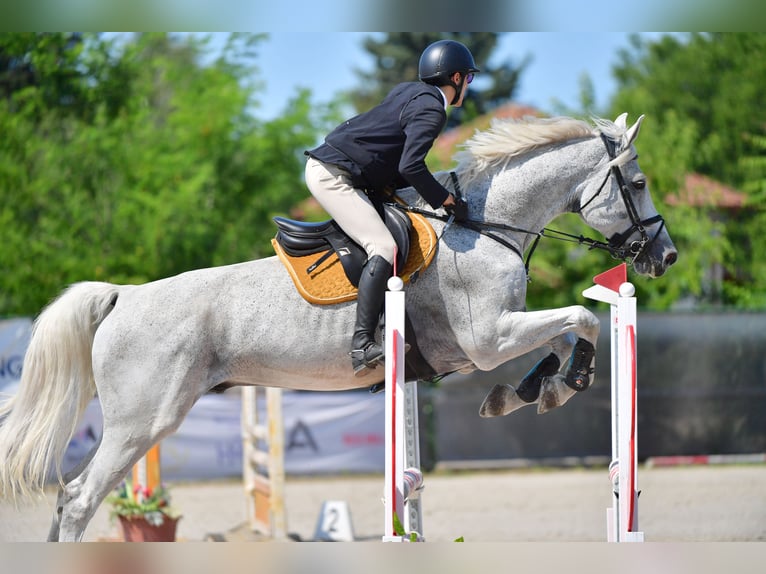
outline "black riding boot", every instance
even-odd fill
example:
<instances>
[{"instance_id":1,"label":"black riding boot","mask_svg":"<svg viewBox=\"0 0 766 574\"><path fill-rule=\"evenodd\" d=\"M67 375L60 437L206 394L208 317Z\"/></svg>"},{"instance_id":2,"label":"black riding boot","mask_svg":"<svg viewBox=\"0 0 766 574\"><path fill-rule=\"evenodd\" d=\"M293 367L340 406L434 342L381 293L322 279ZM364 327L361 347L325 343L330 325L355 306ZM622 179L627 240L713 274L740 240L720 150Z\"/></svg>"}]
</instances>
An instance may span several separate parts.
<instances>
[{"instance_id":1,"label":"black riding boot","mask_svg":"<svg viewBox=\"0 0 766 574\"><path fill-rule=\"evenodd\" d=\"M356 321L350 353L355 376L363 376L369 368L375 368L378 362L382 361L384 357L384 351L381 345L374 340L384 302L387 281L392 275L392 265L380 256L374 256L365 264L359 282L358 288Z\"/></svg>"}]
</instances>

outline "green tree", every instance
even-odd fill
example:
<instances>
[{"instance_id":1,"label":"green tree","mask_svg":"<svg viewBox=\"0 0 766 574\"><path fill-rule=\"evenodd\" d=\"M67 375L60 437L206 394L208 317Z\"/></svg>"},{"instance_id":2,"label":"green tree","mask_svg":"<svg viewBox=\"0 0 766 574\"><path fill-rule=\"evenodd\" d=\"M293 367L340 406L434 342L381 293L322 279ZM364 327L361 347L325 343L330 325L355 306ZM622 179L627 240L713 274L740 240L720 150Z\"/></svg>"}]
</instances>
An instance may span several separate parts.
<instances>
[{"instance_id":1,"label":"green tree","mask_svg":"<svg viewBox=\"0 0 766 574\"><path fill-rule=\"evenodd\" d=\"M674 282L663 282L661 288L673 291L675 297L688 296L703 304L722 304L748 308L762 308L766 303L766 284L760 255L763 251L764 195L762 191L764 147L761 143L766 123L766 84L766 35L753 33L697 33L684 35L667 35L657 41L644 42L636 35L614 70L619 89L612 103L613 114L628 110L648 115L640 140L642 166L650 177L654 194L664 201L683 185L682 175L692 172L700 173L749 193L745 209L727 214L709 207L693 209L662 206L670 230L679 248L679 263L670 271ZM724 266L724 281L720 286L710 282L709 271L716 265ZM666 293L662 301L669 305L672 293Z\"/></svg>"},{"instance_id":2,"label":"green tree","mask_svg":"<svg viewBox=\"0 0 766 574\"><path fill-rule=\"evenodd\" d=\"M613 107L623 107L627 104L641 103L647 107L645 113L651 113L661 119L669 110L674 110L682 117L697 124L699 132L698 147L693 166L699 172L739 187L744 183L738 159L752 151L752 145L742 134L762 133L765 116L766 87L762 79L766 76L766 35L758 33L695 33L681 36L668 35L655 42L644 42L637 36L632 38L632 51L626 50L621 53L621 61L613 70L620 86Z\"/></svg>"},{"instance_id":3,"label":"green tree","mask_svg":"<svg viewBox=\"0 0 766 574\"><path fill-rule=\"evenodd\" d=\"M80 114L87 108L87 71L78 66L79 56L83 47L83 35L78 33L29 33L3 34L0 38L0 94L9 102L13 101L18 109L27 108L28 113L34 112L39 113L44 109L52 106L58 108L60 113L69 112Z\"/></svg>"},{"instance_id":4,"label":"green tree","mask_svg":"<svg viewBox=\"0 0 766 574\"><path fill-rule=\"evenodd\" d=\"M236 262L271 254L272 215L286 212L307 194L302 179L302 151L313 144L332 110L313 108L309 91L298 92L275 121L258 121L250 112L257 103L258 86L255 59L262 35L232 35L222 53L210 64L201 63L209 53L206 39L185 35L152 34L112 37L85 33L75 42L68 42L68 35L0 35L0 78L8 76L14 62L29 62L28 73L35 79L8 91L0 102L0 255L0 315L34 314L68 283L89 279L138 284L191 269ZM74 71L64 83L49 82L51 45L58 60ZM82 104L72 107L72 92Z\"/></svg>"},{"instance_id":5,"label":"green tree","mask_svg":"<svg viewBox=\"0 0 766 574\"><path fill-rule=\"evenodd\" d=\"M490 64L491 57L500 37L499 33L422 33L401 32L367 37L363 47L374 57L375 65L370 71L357 70L362 86L350 92L349 97L358 113L377 105L389 91L400 82L417 80L418 76L418 64L421 53L430 44L441 39L452 39L464 43L471 51L478 66L482 71L469 90L462 109L452 109L450 121L452 125L476 117L511 99L517 87L519 77L529 60L515 67L507 60L497 64Z\"/></svg>"}]
</instances>

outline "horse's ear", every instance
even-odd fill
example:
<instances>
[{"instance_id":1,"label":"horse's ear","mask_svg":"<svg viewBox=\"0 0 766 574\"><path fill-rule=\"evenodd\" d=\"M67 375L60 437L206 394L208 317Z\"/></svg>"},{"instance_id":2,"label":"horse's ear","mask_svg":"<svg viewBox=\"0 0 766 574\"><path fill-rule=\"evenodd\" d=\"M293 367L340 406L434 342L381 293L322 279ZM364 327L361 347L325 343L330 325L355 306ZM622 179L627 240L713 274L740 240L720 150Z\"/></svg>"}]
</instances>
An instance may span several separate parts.
<instances>
[{"instance_id":1,"label":"horse's ear","mask_svg":"<svg viewBox=\"0 0 766 574\"><path fill-rule=\"evenodd\" d=\"M627 116L628 116L627 112L626 112L619 115L614 122L617 127L624 131L627 127Z\"/></svg>"},{"instance_id":2,"label":"horse's ear","mask_svg":"<svg viewBox=\"0 0 766 574\"><path fill-rule=\"evenodd\" d=\"M642 122L645 116L641 115L633 125L627 131L625 135L626 147L630 145L634 142L638 135L640 128Z\"/></svg>"}]
</instances>

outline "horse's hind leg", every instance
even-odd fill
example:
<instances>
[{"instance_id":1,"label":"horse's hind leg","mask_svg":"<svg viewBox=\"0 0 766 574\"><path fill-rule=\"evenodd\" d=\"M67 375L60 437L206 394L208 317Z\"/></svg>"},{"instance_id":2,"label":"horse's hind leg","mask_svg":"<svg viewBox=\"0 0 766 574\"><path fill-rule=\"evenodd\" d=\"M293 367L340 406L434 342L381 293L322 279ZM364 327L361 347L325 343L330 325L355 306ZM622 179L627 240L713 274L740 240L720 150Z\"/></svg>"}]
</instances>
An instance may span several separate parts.
<instances>
[{"instance_id":1,"label":"horse's hind leg","mask_svg":"<svg viewBox=\"0 0 766 574\"><path fill-rule=\"evenodd\" d=\"M63 510L63 503L65 494L64 487L60 487L58 491L57 500L48 537L48 542L54 542L59 540L60 530L61 514ZM77 466L64 475L63 480L64 485L69 483L83 473L95 455L101 443L101 437L98 442L91 448L83 459L79 462Z\"/></svg>"},{"instance_id":2,"label":"horse's hind leg","mask_svg":"<svg viewBox=\"0 0 766 574\"><path fill-rule=\"evenodd\" d=\"M59 498L59 541L80 541L89 522L104 499L128 473L133 465L157 442L176 429L193 403L192 399L162 404L161 392L171 393L174 385L161 386L136 383L132 390L124 386L111 386L97 383L104 416L102 438L91 458L76 477L66 483ZM151 389L143 401L129 400L131 394L135 394L139 388L144 390ZM158 405L154 408L146 408L146 404ZM181 385L186 379L179 380Z\"/></svg>"},{"instance_id":3,"label":"horse's hind leg","mask_svg":"<svg viewBox=\"0 0 766 574\"><path fill-rule=\"evenodd\" d=\"M127 474L131 468L149 449L154 444L153 437L143 433L141 426L123 430L105 426L103 438L99 447L81 473L65 485L59 495L57 504L58 522L58 541L81 541L88 524L103 500L119 483ZM142 420L137 423L143 426L148 421ZM56 528L54 524L51 529L51 536Z\"/></svg>"}]
</instances>

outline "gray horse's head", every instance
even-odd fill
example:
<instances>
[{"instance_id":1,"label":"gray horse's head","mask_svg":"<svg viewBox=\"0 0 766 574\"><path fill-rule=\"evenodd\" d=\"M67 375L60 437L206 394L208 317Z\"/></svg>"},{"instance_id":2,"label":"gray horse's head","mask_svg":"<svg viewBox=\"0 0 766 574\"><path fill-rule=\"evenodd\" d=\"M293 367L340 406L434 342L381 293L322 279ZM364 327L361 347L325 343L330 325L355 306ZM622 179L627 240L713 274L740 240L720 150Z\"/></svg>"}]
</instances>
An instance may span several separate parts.
<instances>
[{"instance_id":1,"label":"gray horse's head","mask_svg":"<svg viewBox=\"0 0 766 574\"><path fill-rule=\"evenodd\" d=\"M659 278L677 259L677 251L665 227L664 221L655 208L649 190L646 176L638 166L637 155L633 144L637 137L643 120L643 115L629 128L626 124L627 114L621 114L614 123L604 121L599 124L607 160L604 164L604 177L591 177L580 193L580 207L576 210L585 222L608 238L612 253L619 257L631 259L634 270L641 275Z\"/></svg>"}]
</instances>

